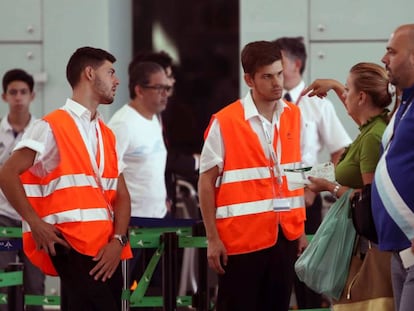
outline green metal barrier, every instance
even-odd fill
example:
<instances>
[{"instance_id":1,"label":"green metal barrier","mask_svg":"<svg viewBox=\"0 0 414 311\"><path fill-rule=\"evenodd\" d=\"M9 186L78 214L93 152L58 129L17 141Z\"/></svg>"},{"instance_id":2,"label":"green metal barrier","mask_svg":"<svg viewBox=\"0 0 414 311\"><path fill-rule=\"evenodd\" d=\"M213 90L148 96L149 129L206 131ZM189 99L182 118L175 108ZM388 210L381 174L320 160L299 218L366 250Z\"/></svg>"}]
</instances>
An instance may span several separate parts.
<instances>
[{"instance_id":1,"label":"green metal barrier","mask_svg":"<svg viewBox=\"0 0 414 311\"><path fill-rule=\"evenodd\" d=\"M138 285L129 298L130 306L135 307L163 307L163 296L144 297L146 292L154 271L164 251L164 244L160 242L160 236L166 232L175 232L179 237L179 247L206 247L206 238L204 237L200 238L190 237L192 230L190 227L181 227L177 228L152 228L140 229L134 228L130 229L130 243L133 248L158 248L151 259L146 269L138 283ZM179 296L176 300L177 307L191 306L193 302L191 296Z\"/></svg>"},{"instance_id":2,"label":"green metal barrier","mask_svg":"<svg viewBox=\"0 0 414 311\"><path fill-rule=\"evenodd\" d=\"M22 229L19 227L0 227L0 237L5 238L21 238L22 236Z\"/></svg>"},{"instance_id":3,"label":"green metal barrier","mask_svg":"<svg viewBox=\"0 0 414 311\"><path fill-rule=\"evenodd\" d=\"M192 236L192 227L165 227L163 228L130 228L130 243L132 248L157 248L136 288L131 294L130 290L123 290L122 297L123 300L129 300L131 307L163 307L163 296L154 296L146 297L145 295L156 267L164 251L164 244L160 242L160 236L166 232L175 232L178 237L178 248L207 248L207 241L205 237L198 237ZM60 305L60 296L47 296L25 295L25 305ZM21 270L16 272L6 272L0 273L0 287L14 286L23 284L23 274ZM15 238L20 238L22 233L21 228L12 228L0 227L0 237ZM176 300L177 307L192 306L193 300L192 296L178 296ZM0 304L7 304L7 294L0 294ZM329 307L320 309L304 309L296 311L330 311ZM309 241L313 236L308 236ZM211 304L211 308L215 307Z\"/></svg>"},{"instance_id":4,"label":"green metal barrier","mask_svg":"<svg viewBox=\"0 0 414 311\"><path fill-rule=\"evenodd\" d=\"M12 272L4 272L0 273L0 287L5 287L21 285L23 284L23 271L14 271ZM45 296L29 295L25 295L25 305L60 305L60 296ZM7 294L0 293L0 304L7 304Z\"/></svg>"}]
</instances>

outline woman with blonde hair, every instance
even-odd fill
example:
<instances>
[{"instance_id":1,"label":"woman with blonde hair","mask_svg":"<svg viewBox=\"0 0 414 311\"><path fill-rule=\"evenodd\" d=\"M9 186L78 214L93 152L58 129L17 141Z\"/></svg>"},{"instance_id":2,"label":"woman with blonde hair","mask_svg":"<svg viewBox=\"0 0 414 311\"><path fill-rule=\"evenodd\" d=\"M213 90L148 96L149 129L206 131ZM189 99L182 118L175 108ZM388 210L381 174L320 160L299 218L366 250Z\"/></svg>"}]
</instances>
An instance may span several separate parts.
<instances>
[{"instance_id":1,"label":"woman with blonde hair","mask_svg":"<svg viewBox=\"0 0 414 311\"><path fill-rule=\"evenodd\" d=\"M381 138L390 117L390 113L387 108L392 102L392 93L389 89L388 77L386 71L380 66L374 63L357 63L351 69L345 86L338 81L331 79L320 79L316 80L303 91L303 95L325 97L330 89L334 90L343 103L349 115L359 127L360 133L350 146L345 151L335 169L336 183L324 179L310 178L311 182L309 188L314 191L330 191L335 197L339 197L350 188L359 189L372 182L375 168L380 156L380 146Z\"/></svg>"},{"instance_id":2,"label":"woman with blonde hair","mask_svg":"<svg viewBox=\"0 0 414 311\"><path fill-rule=\"evenodd\" d=\"M378 65L373 63L362 62L355 65L351 68L345 86L333 79L317 79L302 92L303 95L325 97L330 89L334 90L343 103L349 115L359 127L360 133L348 148L344 152L341 159L335 167L335 174L336 182L332 182L322 178L308 178L312 182L308 186L310 190L317 192L328 191L338 199L350 189L354 189L358 192L368 187L368 193L374 177L374 173L381 154L381 139L391 115L387 108L392 102L394 90L390 85L385 69ZM368 311L393 310L392 291L390 269L390 253L376 251L377 246L360 236L355 247L364 257L368 250L368 246L375 248L375 252L370 253L376 255L369 260L376 261L383 269L380 273L381 285L389 297L376 301L382 306L379 310L377 304L372 304L372 300L379 297L370 297L371 293L360 299L350 295L352 286L356 284L357 276L350 270L347 284L344 289L340 301L334 301L334 310L363 310ZM371 282L377 281L379 272L368 276Z\"/></svg>"}]
</instances>

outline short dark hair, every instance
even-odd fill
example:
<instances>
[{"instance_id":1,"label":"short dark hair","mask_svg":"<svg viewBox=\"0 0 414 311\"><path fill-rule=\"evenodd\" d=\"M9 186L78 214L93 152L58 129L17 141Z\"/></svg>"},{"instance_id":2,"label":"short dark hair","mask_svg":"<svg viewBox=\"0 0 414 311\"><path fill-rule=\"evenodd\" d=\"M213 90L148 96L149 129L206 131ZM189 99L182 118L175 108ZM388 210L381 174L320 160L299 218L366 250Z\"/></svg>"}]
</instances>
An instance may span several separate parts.
<instances>
[{"instance_id":1,"label":"short dark hair","mask_svg":"<svg viewBox=\"0 0 414 311\"><path fill-rule=\"evenodd\" d=\"M274 43L267 41L256 41L248 44L244 47L241 53L241 60L244 73L249 74L253 76L259 68L265 66L273 64L276 61L281 60L282 56L280 51Z\"/></svg>"},{"instance_id":2,"label":"short dark hair","mask_svg":"<svg viewBox=\"0 0 414 311\"><path fill-rule=\"evenodd\" d=\"M3 88L3 93L6 93L8 87L10 83L16 81L20 81L24 82L28 85L30 92L33 92L34 85L34 81L33 76L29 74L25 71L21 69L13 69L8 71L4 74L2 82Z\"/></svg>"},{"instance_id":3,"label":"short dark hair","mask_svg":"<svg viewBox=\"0 0 414 311\"><path fill-rule=\"evenodd\" d=\"M303 36L297 37L282 37L277 39L273 41L278 47L280 49L286 53L286 57L293 59L300 59L302 63L302 67L300 69L300 74L302 75L306 67L307 55Z\"/></svg>"},{"instance_id":4,"label":"short dark hair","mask_svg":"<svg viewBox=\"0 0 414 311\"><path fill-rule=\"evenodd\" d=\"M165 71L168 67L172 68L173 64L173 60L169 54L164 51L157 52L145 51L141 51L136 54L130 64L128 68L128 73L130 73L133 66L138 63L143 62L152 62L156 63L162 67Z\"/></svg>"},{"instance_id":5,"label":"short dark hair","mask_svg":"<svg viewBox=\"0 0 414 311\"><path fill-rule=\"evenodd\" d=\"M68 81L73 89L80 81L81 73L87 66L91 66L95 68L99 67L104 62L109 60L112 64L117 60L113 55L106 51L98 48L88 47L81 47L76 50L72 55L69 60L66 69L66 76Z\"/></svg>"},{"instance_id":6,"label":"short dark hair","mask_svg":"<svg viewBox=\"0 0 414 311\"><path fill-rule=\"evenodd\" d=\"M142 62L136 63L129 68L129 87L130 99L134 99L136 97L135 90L135 85L145 86L150 83L150 76L155 73L160 72L164 72L164 69L158 64L154 62L149 62L146 61Z\"/></svg>"}]
</instances>

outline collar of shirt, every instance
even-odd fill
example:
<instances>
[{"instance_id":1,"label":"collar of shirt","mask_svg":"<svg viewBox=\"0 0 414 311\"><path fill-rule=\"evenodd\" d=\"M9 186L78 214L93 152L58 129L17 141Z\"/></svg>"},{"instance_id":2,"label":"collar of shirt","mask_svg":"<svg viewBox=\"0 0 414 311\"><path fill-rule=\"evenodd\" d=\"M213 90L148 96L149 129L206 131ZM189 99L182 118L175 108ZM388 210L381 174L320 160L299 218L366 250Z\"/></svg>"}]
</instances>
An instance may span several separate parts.
<instances>
[{"instance_id":1,"label":"collar of shirt","mask_svg":"<svg viewBox=\"0 0 414 311\"><path fill-rule=\"evenodd\" d=\"M5 132L10 131L12 131L11 125L9 123L7 119L7 116L6 116L2 118L0 124L1 129Z\"/></svg>"},{"instance_id":2,"label":"collar of shirt","mask_svg":"<svg viewBox=\"0 0 414 311\"><path fill-rule=\"evenodd\" d=\"M8 121L8 116L6 116L2 118L1 119L0 123L0 127L4 132L8 132L13 131L13 130L9 122ZM24 130L25 130L34 123L34 122L36 118L32 115L31 114L29 123L27 125Z\"/></svg>"},{"instance_id":3,"label":"collar of shirt","mask_svg":"<svg viewBox=\"0 0 414 311\"><path fill-rule=\"evenodd\" d=\"M94 159L96 155L98 143L97 134L97 129L99 125L98 119L102 119L102 115L98 111L96 118L91 120L91 112L87 108L71 99L68 98L65 104L62 109L69 112L72 116L83 138L84 142L88 147L90 153L91 159Z\"/></svg>"},{"instance_id":4,"label":"collar of shirt","mask_svg":"<svg viewBox=\"0 0 414 311\"><path fill-rule=\"evenodd\" d=\"M414 85L408 88L403 89L402 100L402 102L404 102L408 100L413 94L414 96Z\"/></svg>"},{"instance_id":5,"label":"collar of shirt","mask_svg":"<svg viewBox=\"0 0 414 311\"><path fill-rule=\"evenodd\" d=\"M283 94L289 93L291 97L292 101L292 102L297 104L297 102L300 96L302 91L304 90L305 86L305 82L302 80L300 83L290 90L288 90L284 89Z\"/></svg>"},{"instance_id":6,"label":"collar of shirt","mask_svg":"<svg viewBox=\"0 0 414 311\"><path fill-rule=\"evenodd\" d=\"M241 100L244 109L245 119L248 120L256 116L260 118L260 115L255 104L251 95L251 94L250 90L245 97ZM285 108L289 108L289 106L282 100L278 100L277 103L277 107L275 112L279 115L280 115Z\"/></svg>"},{"instance_id":7,"label":"collar of shirt","mask_svg":"<svg viewBox=\"0 0 414 311\"><path fill-rule=\"evenodd\" d=\"M64 109L69 111L81 119L88 119L88 121L91 121L91 113L87 108L73 100L69 98L68 98L63 108ZM97 111L96 119L102 119L102 115Z\"/></svg>"}]
</instances>

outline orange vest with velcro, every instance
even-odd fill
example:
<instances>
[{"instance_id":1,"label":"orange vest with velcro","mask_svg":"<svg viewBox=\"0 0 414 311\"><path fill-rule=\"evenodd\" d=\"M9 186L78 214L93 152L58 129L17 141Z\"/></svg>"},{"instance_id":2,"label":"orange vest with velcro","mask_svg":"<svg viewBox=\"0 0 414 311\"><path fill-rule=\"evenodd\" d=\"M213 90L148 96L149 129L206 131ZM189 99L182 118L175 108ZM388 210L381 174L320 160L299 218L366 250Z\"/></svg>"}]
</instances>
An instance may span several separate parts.
<instances>
[{"instance_id":1,"label":"orange vest with velcro","mask_svg":"<svg viewBox=\"0 0 414 311\"><path fill-rule=\"evenodd\" d=\"M99 121L102 136L103 146L104 168L100 183L94 172L89 153L75 122L67 111L57 110L42 118L50 124L59 152L60 161L57 167L44 177L37 177L29 171L22 173L21 178L27 197L37 214L46 222L52 224L59 229L66 241L79 253L90 256L96 256L100 249L110 241L114 233L113 216L112 209L116 194L118 174L118 161L115 146L115 137L109 128ZM23 245L25 253L31 261L45 273L49 275L57 275L48 254L42 250L38 250L28 225L23 219ZM123 248L121 259L131 258L132 253L129 245Z\"/></svg>"},{"instance_id":2,"label":"orange vest with velcro","mask_svg":"<svg viewBox=\"0 0 414 311\"><path fill-rule=\"evenodd\" d=\"M252 130L249 120L245 120L243 107L240 101L229 105L213 116L219 123L225 151L223 171L216 184L216 224L220 237L224 244L229 255L247 253L270 247L276 243L278 235L278 225L280 224L287 239L294 240L300 237L304 232L304 222L306 217L304 205L303 189L288 191L286 177L282 176L282 184L277 183L277 177L274 172L273 161L266 156L256 133ZM279 132L275 129L273 148L276 150L277 140L280 139L282 152L280 160L282 169L298 167L301 161L300 142L300 133L301 125L299 109L292 104L287 104L280 118ZM289 202L290 209L286 211L279 211L275 212L273 208L275 201L282 200Z\"/></svg>"}]
</instances>

